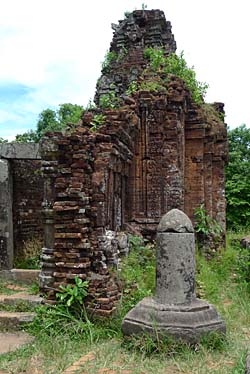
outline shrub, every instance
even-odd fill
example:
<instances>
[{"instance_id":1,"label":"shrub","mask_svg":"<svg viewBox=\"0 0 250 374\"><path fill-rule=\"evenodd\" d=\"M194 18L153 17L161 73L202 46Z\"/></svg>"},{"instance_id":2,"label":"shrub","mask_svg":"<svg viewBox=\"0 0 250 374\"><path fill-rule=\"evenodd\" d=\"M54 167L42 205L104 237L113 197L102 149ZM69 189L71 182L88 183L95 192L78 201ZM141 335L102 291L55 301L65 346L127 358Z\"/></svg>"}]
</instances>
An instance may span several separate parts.
<instances>
[{"instance_id":1,"label":"shrub","mask_svg":"<svg viewBox=\"0 0 250 374\"><path fill-rule=\"evenodd\" d=\"M91 126L90 130L92 131L96 131L100 125L101 126L105 122L106 118L103 114L95 114L91 122Z\"/></svg>"},{"instance_id":2,"label":"shrub","mask_svg":"<svg viewBox=\"0 0 250 374\"><path fill-rule=\"evenodd\" d=\"M104 94L100 96L99 103L100 108L105 109L113 109L118 108L121 102L121 101L116 95L114 91L115 90L111 90L106 94Z\"/></svg>"},{"instance_id":3,"label":"shrub","mask_svg":"<svg viewBox=\"0 0 250 374\"><path fill-rule=\"evenodd\" d=\"M134 93L138 91L139 87L137 81L134 81L130 82L130 83L125 93L126 93L126 95L130 96Z\"/></svg>"},{"instance_id":4,"label":"shrub","mask_svg":"<svg viewBox=\"0 0 250 374\"><path fill-rule=\"evenodd\" d=\"M147 48L144 53L144 56L149 59L150 63L150 67L156 74L160 70L168 75L172 74L180 78L185 82L187 87L190 91L193 99L197 104L202 104L204 100L203 99L206 93L208 87L208 83L198 81L196 78L196 74L193 67L188 67L187 63L184 58L184 54L182 50L179 56L174 53L167 57L165 57L163 49L157 48Z\"/></svg>"},{"instance_id":5,"label":"shrub","mask_svg":"<svg viewBox=\"0 0 250 374\"><path fill-rule=\"evenodd\" d=\"M219 237L222 232L222 228L219 223L208 215L206 210L203 203L202 205L201 203L200 207L196 208L194 213L196 222L195 227L195 231L204 235L205 236L211 235L215 237Z\"/></svg>"},{"instance_id":6,"label":"shrub","mask_svg":"<svg viewBox=\"0 0 250 374\"><path fill-rule=\"evenodd\" d=\"M102 70L104 73L109 71L110 67L112 63L117 61L118 57L118 54L114 51L107 51L105 55L104 60L102 64Z\"/></svg>"},{"instance_id":7,"label":"shrub","mask_svg":"<svg viewBox=\"0 0 250 374\"><path fill-rule=\"evenodd\" d=\"M162 91L167 91L167 89L157 81L143 81L140 85L140 90L144 90L153 92Z\"/></svg>"}]
</instances>

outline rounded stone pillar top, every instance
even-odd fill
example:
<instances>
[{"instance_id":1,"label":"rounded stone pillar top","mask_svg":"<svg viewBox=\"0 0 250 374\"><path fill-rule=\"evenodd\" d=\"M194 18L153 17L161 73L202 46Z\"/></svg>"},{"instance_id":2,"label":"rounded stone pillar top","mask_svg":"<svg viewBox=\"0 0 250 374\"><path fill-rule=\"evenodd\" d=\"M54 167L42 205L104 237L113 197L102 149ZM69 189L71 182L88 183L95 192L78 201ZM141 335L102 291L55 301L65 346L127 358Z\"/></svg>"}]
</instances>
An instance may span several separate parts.
<instances>
[{"instance_id":1,"label":"rounded stone pillar top","mask_svg":"<svg viewBox=\"0 0 250 374\"><path fill-rule=\"evenodd\" d=\"M161 219L157 229L157 232L163 232L182 233L194 233L194 229L191 221L185 213L178 209L172 209L172 210L165 214Z\"/></svg>"}]
</instances>

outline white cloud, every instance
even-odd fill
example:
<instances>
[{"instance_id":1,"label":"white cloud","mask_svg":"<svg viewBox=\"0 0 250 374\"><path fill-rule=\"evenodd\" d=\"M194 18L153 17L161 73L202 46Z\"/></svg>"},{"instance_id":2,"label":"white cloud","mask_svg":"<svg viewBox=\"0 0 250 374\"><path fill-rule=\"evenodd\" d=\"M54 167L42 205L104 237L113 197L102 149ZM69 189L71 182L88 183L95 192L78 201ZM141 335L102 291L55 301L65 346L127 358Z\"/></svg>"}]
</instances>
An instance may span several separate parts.
<instances>
[{"instance_id":1,"label":"white cloud","mask_svg":"<svg viewBox=\"0 0 250 374\"><path fill-rule=\"evenodd\" d=\"M0 108L0 124L7 121L15 121L19 119L19 117L15 114L12 113L8 111L2 110Z\"/></svg>"}]
</instances>

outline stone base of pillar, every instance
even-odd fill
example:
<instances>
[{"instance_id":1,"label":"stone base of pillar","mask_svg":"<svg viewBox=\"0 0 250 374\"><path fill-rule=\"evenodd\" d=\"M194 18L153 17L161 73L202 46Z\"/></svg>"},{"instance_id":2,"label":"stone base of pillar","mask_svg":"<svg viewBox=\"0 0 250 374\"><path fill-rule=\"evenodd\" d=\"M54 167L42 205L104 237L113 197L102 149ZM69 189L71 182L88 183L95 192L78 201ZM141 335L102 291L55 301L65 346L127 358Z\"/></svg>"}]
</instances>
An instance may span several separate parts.
<instances>
[{"instance_id":1,"label":"stone base of pillar","mask_svg":"<svg viewBox=\"0 0 250 374\"><path fill-rule=\"evenodd\" d=\"M135 308L128 312L122 323L122 330L125 335L136 335L145 333L153 337L159 337L170 336L175 339L190 343L196 343L200 341L201 337L210 333L215 332L226 334L226 327L225 323L217 312L214 306L209 304L205 301L197 299L186 305L167 305L158 303L154 298L149 298L147 297L137 304Z\"/></svg>"}]
</instances>

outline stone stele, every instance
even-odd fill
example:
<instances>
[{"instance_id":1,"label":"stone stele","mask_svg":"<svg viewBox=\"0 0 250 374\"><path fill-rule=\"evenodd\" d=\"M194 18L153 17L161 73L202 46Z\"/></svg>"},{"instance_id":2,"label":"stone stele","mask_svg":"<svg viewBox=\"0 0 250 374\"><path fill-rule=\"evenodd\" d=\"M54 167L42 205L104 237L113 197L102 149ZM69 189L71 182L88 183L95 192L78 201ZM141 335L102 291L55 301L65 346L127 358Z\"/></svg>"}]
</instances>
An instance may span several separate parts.
<instances>
[{"instance_id":1,"label":"stone stele","mask_svg":"<svg viewBox=\"0 0 250 374\"><path fill-rule=\"evenodd\" d=\"M152 336L169 336L190 343L198 342L203 335L213 332L226 333L226 327L225 323L217 312L214 306L209 304L205 301L196 298L195 289L195 247L194 230L190 219L181 211L177 209L173 209L163 216L159 224L157 231L157 253L156 292L154 297L147 297L137 304L135 308L128 312L122 323L122 330L125 335L134 335L146 333Z\"/></svg>"}]
</instances>

